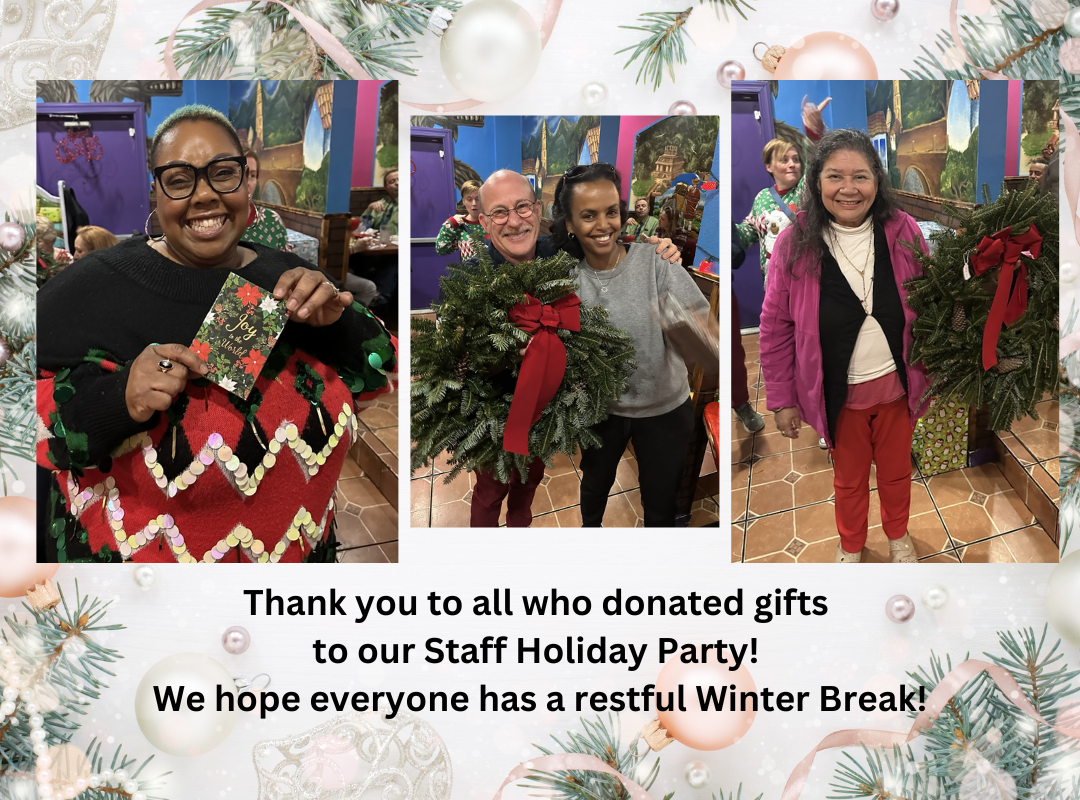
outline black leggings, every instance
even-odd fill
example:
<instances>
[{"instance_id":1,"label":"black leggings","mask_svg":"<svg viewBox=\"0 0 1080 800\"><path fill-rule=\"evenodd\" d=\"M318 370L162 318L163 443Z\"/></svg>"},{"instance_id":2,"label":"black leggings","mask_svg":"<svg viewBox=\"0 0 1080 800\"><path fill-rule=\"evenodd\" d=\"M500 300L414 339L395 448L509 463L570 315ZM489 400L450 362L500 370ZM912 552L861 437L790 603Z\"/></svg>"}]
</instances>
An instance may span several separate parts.
<instances>
[{"instance_id":1,"label":"black leggings","mask_svg":"<svg viewBox=\"0 0 1080 800\"><path fill-rule=\"evenodd\" d=\"M683 463L689 450L694 429L693 401L689 397L682 405L667 413L655 417L635 418L613 415L591 429L603 440L603 447L582 449L580 507L583 527L601 527L609 492L614 482L618 465L629 441L633 440L638 466L639 482L645 527L671 526L675 524L677 495Z\"/></svg>"}]
</instances>

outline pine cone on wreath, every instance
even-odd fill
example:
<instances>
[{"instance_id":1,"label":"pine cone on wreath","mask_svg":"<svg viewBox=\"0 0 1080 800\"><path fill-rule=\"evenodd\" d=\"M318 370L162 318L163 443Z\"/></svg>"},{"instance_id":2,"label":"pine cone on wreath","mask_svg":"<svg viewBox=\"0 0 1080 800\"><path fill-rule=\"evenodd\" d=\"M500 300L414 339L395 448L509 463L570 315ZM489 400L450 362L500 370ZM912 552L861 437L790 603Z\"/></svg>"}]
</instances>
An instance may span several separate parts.
<instances>
[{"instance_id":1,"label":"pine cone on wreath","mask_svg":"<svg viewBox=\"0 0 1080 800\"><path fill-rule=\"evenodd\" d=\"M461 358L456 369L455 375L459 381L463 381L467 375L468 367L468 354L466 353Z\"/></svg>"},{"instance_id":2,"label":"pine cone on wreath","mask_svg":"<svg viewBox=\"0 0 1080 800\"><path fill-rule=\"evenodd\" d=\"M1024 362L1023 358L1015 357L1011 357L1000 360L994 368L998 373L1008 373L1022 366Z\"/></svg>"},{"instance_id":3,"label":"pine cone on wreath","mask_svg":"<svg viewBox=\"0 0 1080 800\"><path fill-rule=\"evenodd\" d=\"M957 332L962 332L966 326L966 315L963 306L958 303L954 305L952 317L952 329Z\"/></svg>"}]
</instances>

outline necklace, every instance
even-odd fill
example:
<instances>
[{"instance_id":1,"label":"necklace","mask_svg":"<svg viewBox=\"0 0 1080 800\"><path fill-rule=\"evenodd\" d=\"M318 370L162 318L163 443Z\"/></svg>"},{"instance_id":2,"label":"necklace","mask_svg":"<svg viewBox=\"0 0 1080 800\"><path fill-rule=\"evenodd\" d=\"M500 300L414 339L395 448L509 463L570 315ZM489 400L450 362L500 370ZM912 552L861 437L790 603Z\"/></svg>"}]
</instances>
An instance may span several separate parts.
<instances>
[{"instance_id":1,"label":"necklace","mask_svg":"<svg viewBox=\"0 0 1080 800\"><path fill-rule=\"evenodd\" d=\"M863 293L860 302L864 309L864 313L870 314L868 299L873 287L874 277L871 276L869 288L866 281L866 272L874 255L874 248L872 238L862 269L855 265L847 254L834 231L830 231L831 242L835 250L841 254L848 265L852 269L860 276Z\"/></svg>"},{"instance_id":2,"label":"necklace","mask_svg":"<svg viewBox=\"0 0 1080 800\"><path fill-rule=\"evenodd\" d=\"M614 275L608 278L606 282L600 280L595 269L589 265L586 260L585 265L588 269L588 273L600 288L601 293L607 293L609 284L619 275ZM617 254L615 263L605 271L613 270L621 261L625 255L625 251L620 247Z\"/></svg>"}]
</instances>

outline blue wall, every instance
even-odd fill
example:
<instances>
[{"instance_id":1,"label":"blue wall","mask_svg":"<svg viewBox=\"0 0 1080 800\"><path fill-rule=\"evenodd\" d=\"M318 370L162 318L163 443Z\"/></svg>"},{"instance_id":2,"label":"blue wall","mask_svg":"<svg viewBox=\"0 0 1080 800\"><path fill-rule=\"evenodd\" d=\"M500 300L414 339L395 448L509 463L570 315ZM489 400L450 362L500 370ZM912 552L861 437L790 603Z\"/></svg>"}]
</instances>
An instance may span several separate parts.
<instances>
[{"instance_id":1,"label":"blue wall","mask_svg":"<svg viewBox=\"0 0 1080 800\"><path fill-rule=\"evenodd\" d=\"M327 182L326 213L349 213L350 193L352 178L353 148L356 119L357 95L356 83L352 81L335 81L333 85L334 90L331 127L329 172Z\"/></svg>"},{"instance_id":2,"label":"blue wall","mask_svg":"<svg viewBox=\"0 0 1080 800\"><path fill-rule=\"evenodd\" d=\"M601 122L598 161L613 164L617 164L620 124L621 118L617 116L601 116Z\"/></svg>"},{"instance_id":3,"label":"blue wall","mask_svg":"<svg viewBox=\"0 0 1080 800\"><path fill-rule=\"evenodd\" d=\"M522 158L521 141L521 116L498 116L486 115L484 128L476 128L463 126L458 128L458 137L454 145L454 157L473 167L480 175L482 181L498 169L506 169L520 171Z\"/></svg>"},{"instance_id":4,"label":"blue wall","mask_svg":"<svg viewBox=\"0 0 1080 800\"><path fill-rule=\"evenodd\" d=\"M781 81L777 97L773 99L774 117L803 132L802 113L802 102L805 95L810 102L820 103L827 97L833 98L822 112L822 117L827 129L852 128L867 131L866 112L865 83L861 81L827 81L823 80L809 81Z\"/></svg>"},{"instance_id":5,"label":"blue wall","mask_svg":"<svg viewBox=\"0 0 1080 800\"><path fill-rule=\"evenodd\" d=\"M980 82L979 105L979 147L977 169L976 202L983 202L983 183L988 185L991 200L996 199L1000 194L1006 171L1005 159L1007 128L1007 121L1008 81L985 80ZM1010 175L1016 171L1016 165L1013 165Z\"/></svg>"}]
</instances>

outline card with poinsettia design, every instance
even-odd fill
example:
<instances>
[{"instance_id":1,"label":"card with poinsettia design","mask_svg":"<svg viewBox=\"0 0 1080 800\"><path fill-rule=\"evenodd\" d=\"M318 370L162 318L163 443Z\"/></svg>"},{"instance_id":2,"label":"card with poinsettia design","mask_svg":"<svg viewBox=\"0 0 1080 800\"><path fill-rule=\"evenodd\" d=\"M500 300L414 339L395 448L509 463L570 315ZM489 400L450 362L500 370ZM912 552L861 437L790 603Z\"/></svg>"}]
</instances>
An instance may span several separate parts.
<instances>
[{"instance_id":1,"label":"card with poinsettia design","mask_svg":"<svg viewBox=\"0 0 1080 800\"><path fill-rule=\"evenodd\" d=\"M272 293L247 281L236 273L230 273L190 346L209 367L207 378L232 393L246 400L287 320L286 304L274 299Z\"/></svg>"}]
</instances>

